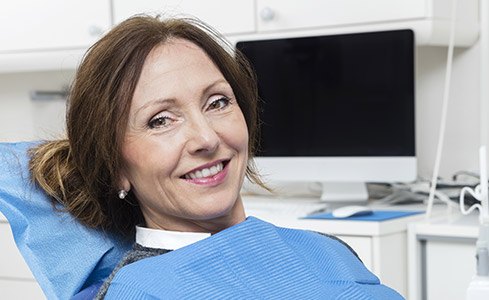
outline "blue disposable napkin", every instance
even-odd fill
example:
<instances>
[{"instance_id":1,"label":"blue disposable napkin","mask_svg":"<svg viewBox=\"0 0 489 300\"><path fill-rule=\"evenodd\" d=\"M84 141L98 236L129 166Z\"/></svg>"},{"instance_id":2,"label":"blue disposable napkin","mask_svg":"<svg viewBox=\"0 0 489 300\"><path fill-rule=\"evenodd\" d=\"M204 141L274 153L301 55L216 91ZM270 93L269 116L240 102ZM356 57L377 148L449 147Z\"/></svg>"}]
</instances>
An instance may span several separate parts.
<instances>
[{"instance_id":1,"label":"blue disposable napkin","mask_svg":"<svg viewBox=\"0 0 489 300\"><path fill-rule=\"evenodd\" d=\"M0 143L0 210L9 221L17 246L48 299L68 299L82 289L106 278L130 246L117 238L102 232L90 229L80 224L69 214L60 210L54 210L50 200L45 193L32 184L29 176L27 151L35 143Z\"/></svg>"},{"instance_id":2,"label":"blue disposable napkin","mask_svg":"<svg viewBox=\"0 0 489 300\"><path fill-rule=\"evenodd\" d=\"M140 260L123 267L114 278L106 296L105 300L134 299L387 299L391 300L404 299L397 292L381 284L376 276L372 274L350 250L337 240L312 232L278 227L250 216L247 220L200 241L166 254Z\"/></svg>"}]
</instances>

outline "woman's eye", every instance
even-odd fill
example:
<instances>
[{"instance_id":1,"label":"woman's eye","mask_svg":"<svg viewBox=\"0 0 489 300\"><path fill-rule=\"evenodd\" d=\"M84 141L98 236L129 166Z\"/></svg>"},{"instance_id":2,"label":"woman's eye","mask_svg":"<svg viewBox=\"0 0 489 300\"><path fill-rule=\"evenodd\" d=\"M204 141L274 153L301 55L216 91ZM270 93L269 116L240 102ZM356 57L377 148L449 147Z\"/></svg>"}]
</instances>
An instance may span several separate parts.
<instances>
[{"instance_id":1,"label":"woman's eye","mask_svg":"<svg viewBox=\"0 0 489 300\"><path fill-rule=\"evenodd\" d=\"M169 117L165 116L159 116L152 119L148 122L148 127L151 129L165 127L169 126L172 120Z\"/></svg>"},{"instance_id":2,"label":"woman's eye","mask_svg":"<svg viewBox=\"0 0 489 300\"><path fill-rule=\"evenodd\" d=\"M209 106L208 107L209 110L219 110L223 109L229 105L230 103L230 99L227 97L223 96L211 102Z\"/></svg>"}]
</instances>

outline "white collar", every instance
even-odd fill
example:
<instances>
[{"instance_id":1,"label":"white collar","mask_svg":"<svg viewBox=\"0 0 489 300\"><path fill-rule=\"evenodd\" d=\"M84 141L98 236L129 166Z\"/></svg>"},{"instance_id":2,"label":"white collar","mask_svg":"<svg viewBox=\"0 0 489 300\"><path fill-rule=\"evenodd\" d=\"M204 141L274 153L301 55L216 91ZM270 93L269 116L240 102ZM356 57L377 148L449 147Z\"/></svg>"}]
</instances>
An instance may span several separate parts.
<instances>
[{"instance_id":1,"label":"white collar","mask_svg":"<svg viewBox=\"0 0 489 300\"><path fill-rule=\"evenodd\" d=\"M210 233L190 232L183 232L171 231L159 229L153 229L144 227L136 226L136 242L142 246L152 248L164 249L171 250L175 250L180 248L191 244L206 238L210 236Z\"/></svg>"}]
</instances>

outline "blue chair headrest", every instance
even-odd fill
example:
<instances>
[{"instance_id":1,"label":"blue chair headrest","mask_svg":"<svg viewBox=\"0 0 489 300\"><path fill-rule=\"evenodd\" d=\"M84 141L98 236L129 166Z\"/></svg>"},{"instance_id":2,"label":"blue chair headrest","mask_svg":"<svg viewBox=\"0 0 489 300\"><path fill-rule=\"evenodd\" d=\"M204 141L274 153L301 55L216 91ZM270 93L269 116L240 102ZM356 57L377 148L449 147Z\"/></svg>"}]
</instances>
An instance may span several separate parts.
<instances>
[{"instance_id":1,"label":"blue chair headrest","mask_svg":"<svg viewBox=\"0 0 489 300\"><path fill-rule=\"evenodd\" d=\"M37 143L24 142L20 143L0 143L0 210L9 221L17 246L48 299L68 299L82 289L106 278L124 254L130 247L129 243L122 241L118 238L103 232L87 228L79 223L69 214L60 209L54 209L51 201L45 193L33 184L30 178L28 167L29 157L27 151Z\"/></svg>"}]
</instances>

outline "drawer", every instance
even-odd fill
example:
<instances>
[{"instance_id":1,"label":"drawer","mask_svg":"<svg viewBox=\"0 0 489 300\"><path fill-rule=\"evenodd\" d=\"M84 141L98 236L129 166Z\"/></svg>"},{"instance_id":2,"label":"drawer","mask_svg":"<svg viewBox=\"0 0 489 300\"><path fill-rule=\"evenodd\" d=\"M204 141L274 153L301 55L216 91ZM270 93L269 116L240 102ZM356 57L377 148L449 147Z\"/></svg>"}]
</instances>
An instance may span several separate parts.
<instances>
[{"instance_id":1,"label":"drawer","mask_svg":"<svg viewBox=\"0 0 489 300\"><path fill-rule=\"evenodd\" d=\"M113 0L114 23L116 24L135 14L146 13L154 14L158 13L164 16L170 16L189 15L194 16L207 23L221 33L226 35L233 34L247 33L255 31L254 0L226 1L228 0L170 0L166 1L154 0L129 1L125 0Z\"/></svg>"},{"instance_id":2,"label":"drawer","mask_svg":"<svg viewBox=\"0 0 489 300\"><path fill-rule=\"evenodd\" d=\"M30 280L9 280L0 278L0 299L22 299L37 300L46 299L42 291L36 281Z\"/></svg>"},{"instance_id":3,"label":"drawer","mask_svg":"<svg viewBox=\"0 0 489 300\"><path fill-rule=\"evenodd\" d=\"M15 244L11 230L9 224L1 222L0 225L0 247L1 251L0 260L0 278L27 279L33 280L33 276L30 270L27 266L23 258L17 248Z\"/></svg>"},{"instance_id":4,"label":"drawer","mask_svg":"<svg viewBox=\"0 0 489 300\"><path fill-rule=\"evenodd\" d=\"M0 36L0 53L14 53L36 51L45 51L67 49L85 49L98 39L104 31L108 30L111 24L110 13L110 0L74 0L70 1L56 0L42 1L24 0L16 1L2 1L2 12L0 16L0 25L2 29Z\"/></svg>"},{"instance_id":5,"label":"drawer","mask_svg":"<svg viewBox=\"0 0 489 300\"><path fill-rule=\"evenodd\" d=\"M258 31L290 30L334 26L342 26L394 21L403 21L428 17L428 4L429 0L371 0L367 1L363 0L327 0L323 1L311 0L301 0L299 6L297 1L268 0L257 0L257 21Z\"/></svg>"},{"instance_id":6,"label":"drawer","mask_svg":"<svg viewBox=\"0 0 489 300\"><path fill-rule=\"evenodd\" d=\"M336 236L349 245L357 254L368 269L373 272L372 251L372 238L368 237L352 236Z\"/></svg>"}]
</instances>

